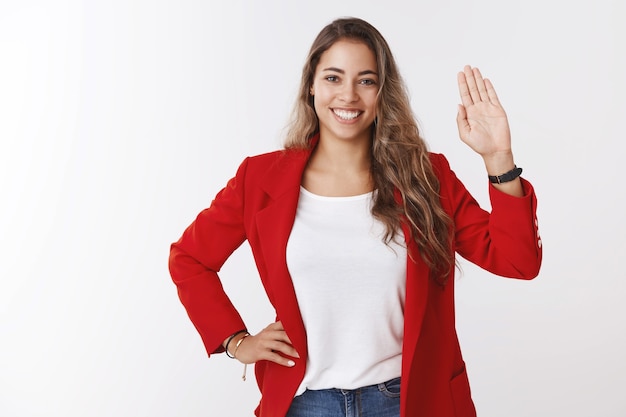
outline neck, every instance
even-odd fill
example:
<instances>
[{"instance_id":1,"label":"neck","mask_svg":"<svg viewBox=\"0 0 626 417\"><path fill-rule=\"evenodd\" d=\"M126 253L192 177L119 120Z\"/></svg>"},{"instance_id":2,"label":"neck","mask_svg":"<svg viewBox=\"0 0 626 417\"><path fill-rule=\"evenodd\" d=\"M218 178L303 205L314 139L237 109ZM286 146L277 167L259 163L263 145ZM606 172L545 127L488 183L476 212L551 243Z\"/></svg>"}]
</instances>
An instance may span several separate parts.
<instances>
[{"instance_id":1,"label":"neck","mask_svg":"<svg viewBox=\"0 0 626 417\"><path fill-rule=\"evenodd\" d=\"M344 173L348 172L357 173L366 171L369 172L371 161L371 146L369 141L325 141L321 137L314 151L309 162L309 166L329 172L340 172Z\"/></svg>"},{"instance_id":2,"label":"neck","mask_svg":"<svg viewBox=\"0 0 626 417\"><path fill-rule=\"evenodd\" d=\"M363 194L373 190L373 185L370 174L371 154L369 141L361 141L357 143L349 141L325 141L321 138L310 158L302 179L302 185L308 190L316 194L327 196L346 196Z\"/></svg>"}]
</instances>

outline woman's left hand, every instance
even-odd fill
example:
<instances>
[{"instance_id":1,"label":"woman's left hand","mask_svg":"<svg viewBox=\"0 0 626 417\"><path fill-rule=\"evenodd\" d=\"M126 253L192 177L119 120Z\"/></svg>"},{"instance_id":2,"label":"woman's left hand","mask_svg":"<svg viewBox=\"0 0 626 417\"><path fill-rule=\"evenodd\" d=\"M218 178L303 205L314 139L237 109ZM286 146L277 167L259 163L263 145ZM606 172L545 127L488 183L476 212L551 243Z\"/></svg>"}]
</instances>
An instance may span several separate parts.
<instances>
[{"instance_id":1,"label":"woman's left hand","mask_svg":"<svg viewBox=\"0 0 626 417\"><path fill-rule=\"evenodd\" d=\"M462 103L459 107L457 122L460 138L476 152L482 156L488 175L502 175L515 167L511 146L511 138L507 116L499 101L493 85L488 79L484 79L478 69L465 66L463 71L458 74L458 85ZM520 198L524 193L520 179L516 178L512 181L492 185L503 192Z\"/></svg>"},{"instance_id":2,"label":"woman's left hand","mask_svg":"<svg viewBox=\"0 0 626 417\"><path fill-rule=\"evenodd\" d=\"M458 129L461 140L484 158L497 157L511 152L511 139L507 116L498 99L495 89L490 81L483 78L478 68L473 68L465 65L463 72L459 72L457 79L462 105L459 105L457 120Z\"/></svg>"}]
</instances>

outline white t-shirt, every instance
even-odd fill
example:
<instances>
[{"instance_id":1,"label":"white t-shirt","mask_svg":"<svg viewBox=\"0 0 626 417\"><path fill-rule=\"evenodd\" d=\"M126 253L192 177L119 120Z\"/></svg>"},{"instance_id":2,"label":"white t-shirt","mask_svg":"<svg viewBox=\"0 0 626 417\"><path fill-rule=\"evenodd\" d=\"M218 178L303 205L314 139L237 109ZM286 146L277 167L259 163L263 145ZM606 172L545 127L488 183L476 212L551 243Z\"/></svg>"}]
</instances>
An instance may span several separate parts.
<instances>
[{"instance_id":1,"label":"white t-shirt","mask_svg":"<svg viewBox=\"0 0 626 417\"><path fill-rule=\"evenodd\" d=\"M382 382L400 376L407 258L403 233L399 233L394 242L387 246L382 239L385 229L383 224L371 215L373 193L348 197L326 197L313 194L302 187L295 220L287 246L287 262L306 330L308 342L308 360L304 378L296 396L307 390L332 388L353 389Z\"/></svg>"}]
</instances>

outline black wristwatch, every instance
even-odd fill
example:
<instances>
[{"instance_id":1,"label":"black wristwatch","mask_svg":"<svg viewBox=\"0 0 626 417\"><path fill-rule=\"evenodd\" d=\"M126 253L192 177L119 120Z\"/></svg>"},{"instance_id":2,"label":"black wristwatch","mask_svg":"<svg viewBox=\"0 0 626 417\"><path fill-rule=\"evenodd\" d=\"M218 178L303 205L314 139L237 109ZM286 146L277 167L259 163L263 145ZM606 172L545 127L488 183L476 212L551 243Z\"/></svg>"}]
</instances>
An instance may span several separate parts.
<instances>
[{"instance_id":1,"label":"black wristwatch","mask_svg":"<svg viewBox=\"0 0 626 417\"><path fill-rule=\"evenodd\" d=\"M501 175L497 176L493 176L489 175L488 178L491 183L499 184L509 182L520 176L522 172L522 168L515 166L513 169Z\"/></svg>"}]
</instances>

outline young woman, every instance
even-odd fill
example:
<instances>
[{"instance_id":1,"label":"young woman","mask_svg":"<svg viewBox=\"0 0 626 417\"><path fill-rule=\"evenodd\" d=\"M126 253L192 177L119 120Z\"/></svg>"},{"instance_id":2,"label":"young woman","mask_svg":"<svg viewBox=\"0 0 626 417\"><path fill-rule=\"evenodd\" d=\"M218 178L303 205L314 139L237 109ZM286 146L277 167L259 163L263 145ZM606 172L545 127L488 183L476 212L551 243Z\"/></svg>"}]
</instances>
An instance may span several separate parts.
<instances>
[{"instance_id":1,"label":"young woman","mask_svg":"<svg viewBox=\"0 0 626 417\"><path fill-rule=\"evenodd\" d=\"M460 138L483 158L490 181L491 213L482 210L455 176L443 155L429 153L413 116L404 85L387 42L375 28L361 19L339 19L326 26L314 41L305 64L293 119L284 150L247 158L230 181L171 248L170 270L181 300L210 354L224 352L247 365L253 363L262 396L256 415L263 417L371 416L375 417L476 416L455 329L454 304L455 253L500 276L530 279L537 275L541 264L541 245L535 219L536 199L531 184L521 178L513 158L507 117L490 82L475 68L467 66L457 75L461 99L457 119ZM264 288L276 312L276 321L254 335L247 332L244 322L222 289L217 272L233 251L246 240L250 244Z\"/></svg>"}]
</instances>

